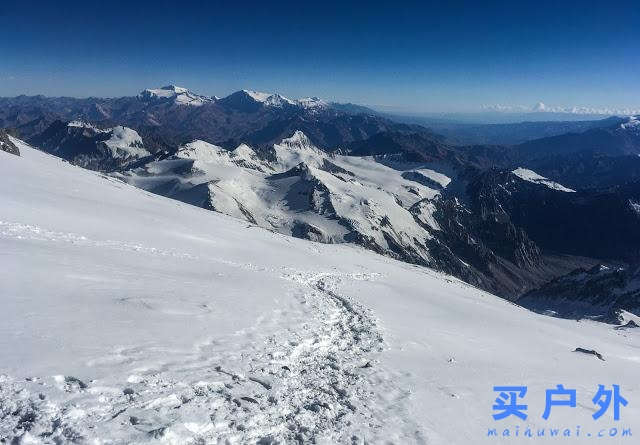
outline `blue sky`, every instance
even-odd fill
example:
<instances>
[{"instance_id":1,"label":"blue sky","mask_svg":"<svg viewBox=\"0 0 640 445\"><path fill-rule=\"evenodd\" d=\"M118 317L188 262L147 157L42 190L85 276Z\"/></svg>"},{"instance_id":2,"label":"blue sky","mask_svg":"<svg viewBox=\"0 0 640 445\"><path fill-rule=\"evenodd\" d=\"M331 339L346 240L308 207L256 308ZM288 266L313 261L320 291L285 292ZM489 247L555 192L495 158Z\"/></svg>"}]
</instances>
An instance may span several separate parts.
<instances>
[{"instance_id":1,"label":"blue sky","mask_svg":"<svg viewBox=\"0 0 640 445\"><path fill-rule=\"evenodd\" d=\"M222 96L242 88L277 92L291 97L318 96L331 100L369 104L400 111L475 111L486 105L531 106L540 101L552 106L640 108L640 9L631 2L438 2L297 2L117 2L38 2L6 0L0 4L0 96L27 94L86 96L116 96L137 94L141 89L175 83L199 93Z\"/></svg>"}]
</instances>

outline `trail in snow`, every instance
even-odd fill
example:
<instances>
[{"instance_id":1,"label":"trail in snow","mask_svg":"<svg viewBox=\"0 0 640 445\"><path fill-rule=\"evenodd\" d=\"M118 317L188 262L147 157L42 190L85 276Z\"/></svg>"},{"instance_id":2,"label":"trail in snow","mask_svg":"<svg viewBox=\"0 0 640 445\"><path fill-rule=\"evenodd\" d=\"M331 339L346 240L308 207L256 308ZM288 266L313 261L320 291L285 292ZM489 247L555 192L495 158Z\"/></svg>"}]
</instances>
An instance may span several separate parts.
<instances>
[{"instance_id":1,"label":"trail in snow","mask_svg":"<svg viewBox=\"0 0 640 445\"><path fill-rule=\"evenodd\" d=\"M198 345L181 360L150 366L144 361L147 353L143 347L122 348L101 359L101 364L126 363L135 368L133 373L102 380L84 382L72 376L39 376L21 382L8 376L0 376L0 440L35 440L47 442L111 439L116 443L142 443L160 439L175 443L204 443L229 441L233 443L301 443L320 442L361 443L386 439L415 443L425 442L419 428L402 406L410 393L397 386L375 359L384 347L383 336L373 315L354 299L340 293L340 283L354 280L365 281L378 279L378 274L303 271L290 268L271 269L214 258L205 258L257 273L276 274L289 283L294 302L261 317L251 329L239 331L229 338L213 338ZM141 254L166 255L185 260L203 260L189 254L112 241L97 241L78 234L54 232L30 225L0 222L0 237L41 242L71 242L79 247L110 248ZM388 435L386 425L392 425L395 437Z\"/></svg>"}]
</instances>

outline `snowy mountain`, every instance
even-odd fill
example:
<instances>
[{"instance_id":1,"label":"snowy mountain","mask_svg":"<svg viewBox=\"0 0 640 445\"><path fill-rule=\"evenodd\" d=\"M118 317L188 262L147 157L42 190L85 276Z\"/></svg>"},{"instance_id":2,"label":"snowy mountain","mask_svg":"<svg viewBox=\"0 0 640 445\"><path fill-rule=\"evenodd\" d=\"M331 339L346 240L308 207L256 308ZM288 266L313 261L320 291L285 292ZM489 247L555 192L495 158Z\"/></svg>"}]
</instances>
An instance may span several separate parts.
<instances>
[{"instance_id":1,"label":"snowy mountain","mask_svg":"<svg viewBox=\"0 0 640 445\"><path fill-rule=\"evenodd\" d=\"M249 90L241 90L219 100L221 104L234 110L244 112L254 112L258 110L262 107L277 108L289 108L298 109L304 111L318 112L322 110L328 110L332 108L334 104L323 100L317 97L310 97L299 99L290 99L279 94L275 93L268 93ZM367 110L368 113L375 114L372 110Z\"/></svg>"},{"instance_id":2,"label":"snowy mountain","mask_svg":"<svg viewBox=\"0 0 640 445\"><path fill-rule=\"evenodd\" d=\"M177 105L196 106L201 106L206 103L214 101L215 98L199 95L192 92L185 88L173 85L169 85L158 89L144 89L138 96L142 101L161 102L169 102Z\"/></svg>"},{"instance_id":3,"label":"snowy mountain","mask_svg":"<svg viewBox=\"0 0 640 445\"><path fill-rule=\"evenodd\" d=\"M110 171L128 166L146 157L150 156L150 152L145 149L142 139L136 131L126 127L120 126L102 129L88 123L80 121L74 121L67 123L56 121L44 132L31 140L45 150L77 165L95 170Z\"/></svg>"},{"instance_id":4,"label":"snowy mountain","mask_svg":"<svg viewBox=\"0 0 640 445\"><path fill-rule=\"evenodd\" d=\"M516 443L515 432L571 428L563 443L584 443L574 432L578 424L584 436L615 426L620 437L624 428L639 429L638 329L620 329L586 320L579 322L538 315L438 272L396 261L353 246L320 244L292 238L131 187L116 179L73 166L16 140L21 157L0 151L0 278L4 310L0 311L0 439L10 443L112 442L117 443L427 443L431 444ZM526 385L527 419L492 419L496 385ZM592 420L597 384L617 384L629 404L620 408L620 421L612 421L612 408L600 420ZM549 420L542 419L545 391L561 383L578 391L576 408L554 406ZM264 161L243 147L211 163L262 166ZM316 177L325 177L310 152L300 153ZM173 161L200 160L198 143ZM284 164L290 145L303 141L301 137L279 148ZM598 440L603 443L633 442L617 436ZM356 161L350 171L364 181ZM595 350L604 360L579 350ZM495 428L500 436L486 437ZM505 428L513 437L503 438Z\"/></svg>"},{"instance_id":5,"label":"snowy mountain","mask_svg":"<svg viewBox=\"0 0 640 445\"><path fill-rule=\"evenodd\" d=\"M57 121L67 122L77 120L90 123L100 128L122 126L134 129L144 138L150 151L165 151L198 139L229 147L243 143L260 144L277 142L300 128L317 144L332 148L345 143L366 138L378 132L390 129L402 131L417 127L395 123L365 107L327 102L315 97L293 100L278 94L242 90L222 98L200 95L185 88L170 85L162 88L150 88L133 97L103 98L52 98L41 96L21 96L13 98L0 98L0 128L9 128L21 137L39 146L41 142L32 140Z\"/></svg>"}]
</instances>

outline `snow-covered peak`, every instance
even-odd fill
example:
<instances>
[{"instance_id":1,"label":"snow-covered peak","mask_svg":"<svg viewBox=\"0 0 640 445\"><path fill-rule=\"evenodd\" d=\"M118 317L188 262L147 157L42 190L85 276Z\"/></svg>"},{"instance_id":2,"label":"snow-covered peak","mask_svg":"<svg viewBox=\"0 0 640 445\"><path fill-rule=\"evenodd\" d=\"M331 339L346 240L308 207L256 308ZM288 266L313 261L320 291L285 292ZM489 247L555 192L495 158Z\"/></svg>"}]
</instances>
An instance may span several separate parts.
<instances>
[{"instance_id":1,"label":"snow-covered peak","mask_svg":"<svg viewBox=\"0 0 640 445\"><path fill-rule=\"evenodd\" d=\"M575 192L575 190L566 187L547 178L542 176L531 170L520 167L512 171L513 174L526 181L534 183L543 185L551 189L552 189L564 192Z\"/></svg>"},{"instance_id":2,"label":"snow-covered peak","mask_svg":"<svg viewBox=\"0 0 640 445\"><path fill-rule=\"evenodd\" d=\"M260 92L249 90L242 90L243 94L244 93L255 101L262 103L269 106L280 107L286 104L294 106L295 102L288 98L276 93L270 93Z\"/></svg>"},{"instance_id":3,"label":"snow-covered peak","mask_svg":"<svg viewBox=\"0 0 640 445\"><path fill-rule=\"evenodd\" d=\"M329 103L317 97L310 97L294 100L276 93L262 92L251 90L243 89L226 97L234 97L243 96L250 100L263 105L273 107L294 106L310 110L314 110L327 107Z\"/></svg>"},{"instance_id":4,"label":"snow-covered peak","mask_svg":"<svg viewBox=\"0 0 640 445\"><path fill-rule=\"evenodd\" d=\"M328 106L327 102L317 97L309 97L307 98L303 98L296 101L298 105L304 108L308 109L312 109L323 108Z\"/></svg>"},{"instance_id":5,"label":"snow-covered peak","mask_svg":"<svg viewBox=\"0 0 640 445\"><path fill-rule=\"evenodd\" d=\"M130 128L122 126L116 126L111 129L111 133L112 135L109 141L114 143L118 143L121 145L125 144L128 146L142 146L142 139L138 133L134 130Z\"/></svg>"},{"instance_id":6,"label":"snow-covered peak","mask_svg":"<svg viewBox=\"0 0 640 445\"><path fill-rule=\"evenodd\" d=\"M279 145L283 145L291 148L298 149L307 150L311 149L314 150L319 150L315 146L306 135L305 133L299 130L296 130L291 137L283 139Z\"/></svg>"},{"instance_id":7,"label":"snow-covered peak","mask_svg":"<svg viewBox=\"0 0 640 445\"><path fill-rule=\"evenodd\" d=\"M243 89L242 92L249 96L256 101L260 102L264 102L273 94L269 93L259 92L256 91Z\"/></svg>"},{"instance_id":8,"label":"snow-covered peak","mask_svg":"<svg viewBox=\"0 0 640 445\"><path fill-rule=\"evenodd\" d=\"M186 93L188 92L188 89L183 87L181 87L174 85L169 85L161 88L161 90L171 91L177 94Z\"/></svg>"},{"instance_id":9,"label":"snow-covered peak","mask_svg":"<svg viewBox=\"0 0 640 445\"><path fill-rule=\"evenodd\" d=\"M620 125L621 129L626 130L640 131L640 121L639 116L628 116L626 121L621 124Z\"/></svg>"},{"instance_id":10,"label":"snow-covered peak","mask_svg":"<svg viewBox=\"0 0 640 445\"><path fill-rule=\"evenodd\" d=\"M310 140L302 131L296 130L291 137L283 139L280 143L273 146L275 151L278 165L277 168L282 171L288 170L303 162L307 165L312 166L317 166L323 163L327 156L327 154L315 146Z\"/></svg>"},{"instance_id":11,"label":"snow-covered peak","mask_svg":"<svg viewBox=\"0 0 640 445\"><path fill-rule=\"evenodd\" d=\"M144 148L144 144L140 135L134 130L130 128L122 126L101 129L90 123L80 120L75 120L67 123L67 133L69 137L66 137L64 142L67 146L86 147L87 141L95 146L95 150L91 156L92 160L101 159L109 163L115 160L124 160L128 161L145 157L151 154ZM80 165L85 166L87 159L75 159ZM56 144L56 149L60 147ZM93 168L101 168L94 166Z\"/></svg>"},{"instance_id":12,"label":"snow-covered peak","mask_svg":"<svg viewBox=\"0 0 640 445\"><path fill-rule=\"evenodd\" d=\"M142 139L136 131L130 128L122 126L117 126L111 129L110 128L111 136L109 139L103 142L110 150L113 157L128 157L139 158L151 155L144 147Z\"/></svg>"},{"instance_id":13,"label":"snow-covered peak","mask_svg":"<svg viewBox=\"0 0 640 445\"><path fill-rule=\"evenodd\" d=\"M212 160L218 157L218 153L225 150L221 147L201 140L195 140L180 147L176 153L176 157L187 159L198 160L205 162Z\"/></svg>"},{"instance_id":14,"label":"snow-covered peak","mask_svg":"<svg viewBox=\"0 0 640 445\"><path fill-rule=\"evenodd\" d=\"M189 93L188 89L180 87L174 85L170 85L155 89L145 89L141 94L142 96L160 98L170 98L175 96L181 94Z\"/></svg>"},{"instance_id":15,"label":"snow-covered peak","mask_svg":"<svg viewBox=\"0 0 640 445\"><path fill-rule=\"evenodd\" d=\"M186 88L173 85L169 85L156 89L144 89L139 95L140 98L146 100L158 100L156 101L172 100L177 104L181 105L200 106L207 102L215 100L209 97L196 94L190 91Z\"/></svg>"},{"instance_id":16,"label":"snow-covered peak","mask_svg":"<svg viewBox=\"0 0 640 445\"><path fill-rule=\"evenodd\" d=\"M246 144L240 144L239 146L235 148L232 152L235 156L244 157L251 157L256 156L255 150Z\"/></svg>"},{"instance_id":17,"label":"snow-covered peak","mask_svg":"<svg viewBox=\"0 0 640 445\"><path fill-rule=\"evenodd\" d=\"M196 168L200 168L207 171L211 167L204 167L204 164L228 166L234 165L256 170L262 171L271 169L267 164L260 160L253 149L246 144L242 144L233 150L228 150L216 145L200 140L195 140L181 147L176 153L177 158L193 160Z\"/></svg>"}]
</instances>

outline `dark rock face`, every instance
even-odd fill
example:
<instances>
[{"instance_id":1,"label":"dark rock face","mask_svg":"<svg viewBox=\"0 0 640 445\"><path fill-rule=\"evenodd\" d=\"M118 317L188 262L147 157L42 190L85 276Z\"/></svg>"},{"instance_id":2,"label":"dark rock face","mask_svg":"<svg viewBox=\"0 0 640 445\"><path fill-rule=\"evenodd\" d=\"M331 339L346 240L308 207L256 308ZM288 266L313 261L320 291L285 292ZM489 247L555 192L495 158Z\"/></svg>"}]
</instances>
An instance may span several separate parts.
<instances>
[{"instance_id":1,"label":"dark rock face","mask_svg":"<svg viewBox=\"0 0 640 445\"><path fill-rule=\"evenodd\" d=\"M19 148L9 139L8 135L5 130L0 129L0 150L15 155L20 156Z\"/></svg>"},{"instance_id":2,"label":"dark rock face","mask_svg":"<svg viewBox=\"0 0 640 445\"><path fill-rule=\"evenodd\" d=\"M543 255L537 244L529 238L526 232L511 221L509 215L494 205L486 195L476 195L475 200L482 202L470 207L462 203L456 198L446 198L437 202L434 216L442 230L434 233L435 238L429 241L428 247L434 259L434 267L458 277L477 286L509 299L515 299L528 289L541 285L553 277L571 270L575 267L575 260L580 264L584 263L571 257L550 259Z\"/></svg>"},{"instance_id":3,"label":"dark rock face","mask_svg":"<svg viewBox=\"0 0 640 445\"><path fill-rule=\"evenodd\" d=\"M492 226L486 232L497 239L494 248L502 251L504 256L509 258L509 253L503 250L510 238L518 237L518 231L507 225L504 230L498 231L496 224L509 224L523 230L543 251L629 262L633 262L640 258L640 215L635 204L640 202L640 182L602 190L579 191L575 193L562 192L537 184L525 181L507 171L491 170L481 173L470 185L468 189L471 201L471 210ZM535 259L530 249L525 249L510 258L516 263L523 264ZM505 234L505 239L497 235L498 232Z\"/></svg>"},{"instance_id":4,"label":"dark rock face","mask_svg":"<svg viewBox=\"0 0 640 445\"><path fill-rule=\"evenodd\" d=\"M537 289L530 291L518 300L519 304L542 313L548 313L567 318L591 318L612 323L620 322L619 313L623 310L640 315L640 266L634 266L623 267L598 265L589 269L579 268L568 274L555 279Z\"/></svg>"},{"instance_id":5,"label":"dark rock face","mask_svg":"<svg viewBox=\"0 0 640 445\"><path fill-rule=\"evenodd\" d=\"M372 156L395 159L406 162L427 162L445 159L455 156L453 150L443 142L443 138L427 131L409 133L393 131L380 131L366 139L353 141L345 146L345 151L349 154L355 156Z\"/></svg>"},{"instance_id":6,"label":"dark rock face","mask_svg":"<svg viewBox=\"0 0 640 445\"><path fill-rule=\"evenodd\" d=\"M597 154L585 152L561 156L555 155L529 162L525 165L538 173L548 178L552 178L566 186L576 189L594 189L611 187L629 182L635 182L640 181L640 156L632 154L616 156Z\"/></svg>"},{"instance_id":7,"label":"dark rock face","mask_svg":"<svg viewBox=\"0 0 640 445\"><path fill-rule=\"evenodd\" d=\"M564 155L573 153L582 152L616 155L640 154L640 127L634 124L632 117L630 123L623 123L615 122L611 126L603 128L595 128L584 132L564 134L552 137L533 140L519 145L517 149L522 157L528 159L542 158L551 155Z\"/></svg>"},{"instance_id":8,"label":"dark rock face","mask_svg":"<svg viewBox=\"0 0 640 445\"><path fill-rule=\"evenodd\" d=\"M435 217L441 229L427 244L435 263L430 265L507 298L515 298L579 267L592 267L596 262L595 258L607 258L612 261L633 262L640 261L640 190L635 183L602 192L585 192L571 193L552 189L544 185L525 181L508 171L499 169L481 170L470 169L467 173L468 179L465 196L445 191L436 203Z\"/></svg>"}]
</instances>

